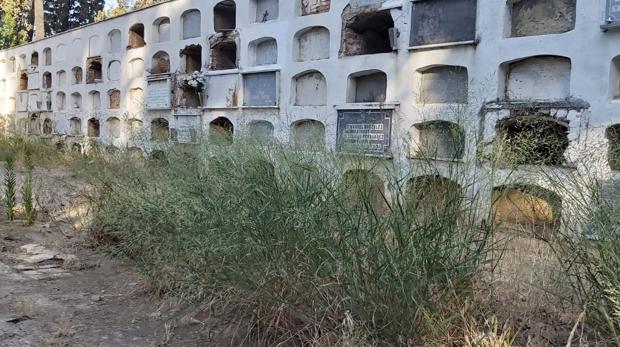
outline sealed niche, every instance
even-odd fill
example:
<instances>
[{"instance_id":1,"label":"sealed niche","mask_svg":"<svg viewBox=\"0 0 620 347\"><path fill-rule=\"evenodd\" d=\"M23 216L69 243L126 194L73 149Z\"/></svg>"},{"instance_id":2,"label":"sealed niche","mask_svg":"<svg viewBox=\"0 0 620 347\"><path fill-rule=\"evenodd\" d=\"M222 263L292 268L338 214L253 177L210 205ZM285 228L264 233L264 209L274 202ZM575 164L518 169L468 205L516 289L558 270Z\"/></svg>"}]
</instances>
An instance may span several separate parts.
<instances>
[{"instance_id":1,"label":"sealed niche","mask_svg":"<svg viewBox=\"0 0 620 347\"><path fill-rule=\"evenodd\" d=\"M420 92L418 95L418 102L423 104L450 103L466 103L468 99L468 73L466 68L458 66L436 66L421 71L422 78Z\"/></svg>"},{"instance_id":2,"label":"sealed niche","mask_svg":"<svg viewBox=\"0 0 620 347\"><path fill-rule=\"evenodd\" d=\"M419 46L435 44L475 41L476 32L476 22L477 0L426 0L424 1L416 1L412 3L410 46Z\"/></svg>"},{"instance_id":3,"label":"sealed niche","mask_svg":"<svg viewBox=\"0 0 620 347\"><path fill-rule=\"evenodd\" d=\"M493 188L492 199L492 205L495 224L507 227L516 227L527 234L533 234L540 237L547 236L547 233L558 228L562 210L562 200L558 195L546 189L532 185L512 185Z\"/></svg>"},{"instance_id":4,"label":"sealed niche","mask_svg":"<svg viewBox=\"0 0 620 347\"><path fill-rule=\"evenodd\" d=\"M511 37L518 37L551 34L557 34L567 32L573 30L575 25L576 9L576 0L509 0L511 18L510 25Z\"/></svg>"},{"instance_id":5,"label":"sealed niche","mask_svg":"<svg viewBox=\"0 0 620 347\"><path fill-rule=\"evenodd\" d=\"M277 93L277 79L276 72L263 72L261 73L243 74L243 80L244 99L243 106L277 106L278 102Z\"/></svg>"}]
</instances>

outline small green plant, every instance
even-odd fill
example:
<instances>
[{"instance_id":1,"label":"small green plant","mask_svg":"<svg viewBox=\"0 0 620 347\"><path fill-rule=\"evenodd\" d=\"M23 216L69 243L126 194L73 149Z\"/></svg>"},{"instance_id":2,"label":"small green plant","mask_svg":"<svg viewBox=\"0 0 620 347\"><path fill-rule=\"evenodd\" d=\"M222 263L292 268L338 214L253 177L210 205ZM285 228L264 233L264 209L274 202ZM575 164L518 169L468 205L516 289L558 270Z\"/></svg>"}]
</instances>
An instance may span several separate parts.
<instances>
[{"instance_id":1,"label":"small green plant","mask_svg":"<svg viewBox=\"0 0 620 347\"><path fill-rule=\"evenodd\" d=\"M24 178L24 182L22 188L22 192L24 207L26 218L27 224L30 225L34 223L36 211L35 212L33 201L33 181L32 177L33 167L32 153L30 149L27 148L25 151L24 163L25 169Z\"/></svg>"},{"instance_id":2,"label":"small green plant","mask_svg":"<svg viewBox=\"0 0 620 347\"><path fill-rule=\"evenodd\" d=\"M14 212L16 200L16 177L14 167L14 159L13 154L7 153L5 156L5 175L4 180L5 200L7 211L7 217L9 221L14 221Z\"/></svg>"}]
</instances>

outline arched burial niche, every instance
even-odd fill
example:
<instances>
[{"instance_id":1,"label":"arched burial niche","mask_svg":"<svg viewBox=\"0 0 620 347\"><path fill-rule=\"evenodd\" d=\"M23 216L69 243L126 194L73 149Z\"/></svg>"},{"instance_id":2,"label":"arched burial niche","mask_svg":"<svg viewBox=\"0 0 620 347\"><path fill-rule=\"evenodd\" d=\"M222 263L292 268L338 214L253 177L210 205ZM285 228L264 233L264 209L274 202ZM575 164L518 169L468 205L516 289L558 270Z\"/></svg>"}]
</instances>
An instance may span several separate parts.
<instances>
[{"instance_id":1,"label":"arched burial niche","mask_svg":"<svg viewBox=\"0 0 620 347\"><path fill-rule=\"evenodd\" d=\"M80 110L82 107L82 97L80 93L76 92L75 92L71 94L71 105L72 109L76 110Z\"/></svg>"},{"instance_id":2,"label":"arched burial niche","mask_svg":"<svg viewBox=\"0 0 620 347\"><path fill-rule=\"evenodd\" d=\"M87 74L86 83L91 84L101 82L103 81L102 62L100 57L93 58L89 58L87 61Z\"/></svg>"},{"instance_id":3,"label":"arched burial niche","mask_svg":"<svg viewBox=\"0 0 620 347\"><path fill-rule=\"evenodd\" d=\"M20 74L19 84L18 87L18 91L24 91L28 89L28 76L26 72Z\"/></svg>"},{"instance_id":4,"label":"arched burial niche","mask_svg":"<svg viewBox=\"0 0 620 347\"><path fill-rule=\"evenodd\" d=\"M556 119L547 115L538 113L530 114L526 113L517 115L498 121L496 125L496 147L500 152L500 158L507 163L517 165L561 165L565 163L564 154L569 145L568 132L568 125L565 121Z\"/></svg>"},{"instance_id":5,"label":"arched burial niche","mask_svg":"<svg viewBox=\"0 0 620 347\"><path fill-rule=\"evenodd\" d=\"M311 71L304 72L293 78L294 88L293 87L294 97L293 103L297 106L319 106L326 105L327 101L327 84L324 76L318 71L313 70Z\"/></svg>"},{"instance_id":6,"label":"arched burial niche","mask_svg":"<svg viewBox=\"0 0 620 347\"><path fill-rule=\"evenodd\" d=\"M28 133L31 134L39 135L40 133L40 120L39 115L33 113L30 117L28 126Z\"/></svg>"},{"instance_id":7,"label":"arched burial niche","mask_svg":"<svg viewBox=\"0 0 620 347\"><path fill-rule=\"evenodd\" d=\"M468 97L468 73L466 67L454 66L436 66L421 70L421 86L417 101L422 104L453 103L467 103Z\"/></svg>"},{"instance_id":8,"label":"arched burial niche","mask_svg":"<svg viewBox=\"0 0 620 347\"><path fill-rule=\"evenodd\" d=\"M130 61L128 65L129 65L130 78L134 79L143 77L145 69L145 67L144 60L140 58L135 58Z\"/></svg>"},{"instance_id":9,"label":"arched burial niche","mask_svg":"<svg viewBox=\"0 0 620 347\"><path fill-rule=\"evenodd\" d=\"M329 59L330 53L330 34L328 29L324 27L317 26L303 29L296 33L294 41L294 59L299 62L306 61L312 61L316 60Z\"/></svg>"},{"instance_id":10,"label":"arched burial niche","mask_svg":"<svg viewBox=\"0 0 620 347\"><path fill-rule=\"evenodd\" d=\"M133 49L143 47L146 45L144 33L144 25L140 23L134 25L129 29L128 38L128 45L127 49Z\"/></svg>"},{"instance_id":11,"label":"arched burial niche","mask_svg":"<svg viewBox=\"0 0 620 347\"><path fill-rule=\"evenodd\" d=\"M121 50L121 31L117 29L114 29L108 33L108 52L111 53L119 53Z\"/></svg>"},{"instance_id":12,"label":"arched burial niche","mask_svg":"<svg viewBox=\"0 0 620 347\"><path fill-rule=\"evenodd\" d=\"M278 63L277 62L278 56L278 48L277 43L275 39L270 37L266 37L252 41L249 45L249 50L250 54L249 59L250 65L255 66L274 64Z\"/></svg>"},{"instance_id":13,"label":"arched burial niche","mask_svg":"<svg viewBox=\"0 0 620 347\"><path fill-rule=\"evenodd\" d=\"M74 117L69 120L69 127L70 135L77 136L82 134L81 121L81 119L77 117Z\"/></svg>"},{"instance_id":14,"label":"arched burial niche","mask_svg":"<svg viewBox=\"0 0 620 347\"><path fill-rule=\"evenodd\" d=\"M347 5L342 14L342 19L343 23L340 56L351 56L393 52L392 40L394 28L394 22L389 10L377 11L375 6L368 6L361 8L352 8L351 5Z\"/></svg>"},{"instance_id":15,"label":"arched burial niche","mask_svg":"<svg viewBox=\"0 0 620 347\"><path fill-rule=\"evenodd\" d=\"M412 157L429 158L435 158L451 160L458 160L463 158L465 147L465 136L463 128L457 124L445 121L437 120L417 124L413 125L410 131L410 154Z\"/></svg>"},{"instance_id":16,"label":"arched burial niche","mask_svg":"<svg viewBox=\"0 0 620 347\"><path fill-rule=\"evenodd\" d=\"M100 92L96 91L90 91L88 95L88 109L91 111L96 111L101 110L101 96Z\"/></svg>"},{"instance_id":17,"label":"arched burial niche","mask_svg":"<svg viewBox=\"0 0 620 347\"><path fill-rule=\"evenodd\" d=\"M83 79L83 71L81 67L75 67L72 69L71 80L73 85L80 84L82 83Z\"/></svg>"},{"instance_id":18,"label":"arched burial niche","mask_svg":"<svg viewBox=\"0 0 620 347\"><path fill-rule=\"evenodd\" d=\"M157 19L153 23L153 41L157 43L170 41L171 23L169 17L162 17Z\"/></svg>"},{"instance_id":19,"label":"arched burial niche","mask_svg":"<svg viewBox=\"0 0 620 347\"><path fill-rule=\"evenodd\" d=\"M537 186L529 185L512 185L510 186L503 186L494 188L492 196L492 208L494 219L494 223L511 228L517 227L522 231L530 232L535 235L542 236L546 235L546 232L556 230L559 226L562 210L562 200L558 195L546 189Z\"/></svg>"},{"instance_id":20,"label":"arched burial niche","mask_svg":"<svg viewBox=\"0 0 620 347\"><path fill-rule=\"evenodd\" d=\"M121 77L121 65L120 61L114 60L108 64L107 75L109 81L119 81Z\"/></svg>"},{"instance_id":21,"label":"arched burial niche","mask_svg":"<svg viewBox=\"0 0 620 347\"><path fill-rule=\"evenodd\" d=\"M211 49L210 70L218 70L237 69L237 45L234 38L229 38L222 40L217 40L211 44Z\"/></svg>"},{"instance_id":22,"label":"arched burial niche","mask_svg":"<svg viewBox=\"0 0 620 347\"><path fill-rule=\"evenodd\" d=\"M66 96L64 92L58 92L56 95L56 108L58 111L62 111L65 110L66 106Z\"/></svg>"},{"instance_id":23,"label":"arched burial niche","mask_svg":"<svg viewBox=\"0 0 620 347\"><path fill-rule=\"evenodd\" d=\"M279 15L279 0L251 0L251 12L252 16L251 21L259 23L277 19Z\"/></svg>"},{"instance_id":24,"label":"arched burial niche","mask_svg":"<svg viewBox=\"0 0 620 347\"><path fill-rule=\"evenodd\" d=\"M329 12L330 8L331 0L296 0L300 9L299 13L303 16L321 13Z\"/></svg>"},{"instance_id":25,"label":"arched burial niche","mask_svg":"<svg viewBox=\"0 0 620 347\"><path fill-rule=\"evenodd\" d=\"M48 89L52 88L52 76L51 72L45 72L43 75L42 84L42 88L44 89Z\"/></svg>"},{"instance_id":26,"label":"arched burial niche","mask_svg":"<svg viewBox=\"0 0 620 347\"><path fill-rule=\"evenodd\" d=\"M610 168L615 171L620 171L620 124L616 124L611 126L606 129L606 137L608 141L608 160Z\"/></svg>"},{"instance_id":27,"label":"arched burial niche","mask_svg":"<svg viewBox=\"0 0 620 347\"><path fill-rule=\"evenodd\" d=\"M295 122L291 126L291 136L292 144L296 147L304 149L317 150L322 150L325 146L325 128L324 124L316 120L306 119Z\"/></svg>"},{"instance_id":28,"label":"arched burial niche","mask_svg":"<svg viewBox=\"0 0 620 347\"><path fill-rule=\"evenodd\" d=\"M234 127L231 121L224 117L219 117L212 121L209 125L209 142L213 144L220 145L230 145L233 141Z\"/></svg>"},{"instance_id":29,"label":"arched burial niche","mask_svg":"<svg viewBox=\"0 0 620 347\"><path fill-rule=\"evenodd\" d=\"M181 17L182 25L182 39L188 39L193 38L200 37L201 33L201 13L198 9L193 9L184 12Z\"/></svg>"},{"instance_id":30,"label":"arched burial niche","mask_svg":"<svg viewBox=\"0 0 620 347\"><path fill-rule=\"evenodd\" d=\"M112 89L107 92L108 97L108 108L111 109L120 109L121 99L121 95L120 90L116 89Z\"/></svg>"},{"instance_id":31,"label":"arched burial niche","mask_svg":"<svg viewBox=\"0 0 620 347\"><path fill-rule=\"evenodd\" d=\"M508 100L546 100L565 99L570 96L571 63L570 59L559 56L536 56L509 63L503 66L507 69L505 91L505 98Z\"/></svg>"},{"instance_id":32,"label":"arched burial niche","mask_svg":"<svg viewBox=\"0 0 620 347\"><path fill-rule=\"evenodd\" d=\"M51 119L47 118L43 121L43 134L46 135L51 135L53 132L53 123Z\"/></svg>"},{"instance_id":33,"label":"arched burial niche","mask_svg":"<svg viewBox=\"0 0 620 347\"><path fill-rule=\"evenodd\" d=\"M253 121L248 124L248 135L251 140L263 143L266 143L272 141L274 137L274 127L272 123L268 121L262 120L257 121Z\"/></svg>"},{"instance_id":34,"label":"arched burial niche","mask_svg":"<svg viewBox=\"0 0 620 347\"><path fill-rule=\"evenodd\" d=\"M557 34L567 32L573 30L575 26L576 8L576 0L520 0L516 1L508 1L510 16L510 37L518 37L551 34Z\"/></svg>"},{"instance_id":35,"label":"arched burial niche","mask_svg":"<svg viewBox=\"0 0 620 347\"><path fill-rule=\"evenodd\" d=\"M66 82L66 74L65 70L61 70L56 73L57 77L56 78L57 82L57 86L61 88L65 86Z\"/></svg>"},{"instance_id":36,"label":"arched burial niche","mask_svg":"<svg viewBox=\"0 0 620 347\"><path fill-rule=\"evenodd\" d=\"M232 30L236 29L236 5L234 1L230 0L224 0L215 5L214 10L214 28L215 32L223 32Z\"/></svg>"},{"instance_id":37,"label":"arched burial niche","mask_svg":"<svg viewBox=\"0 0 620 347\"><path fill-rule=\"evenodd\" d=\"M184 73L189 74L193 73L195 71L201 71L203 66L202 59L202 45L190 45L181 50L180 54L181 60L181 68Z\"/></svg>"},{"instance_id":38,"label":"arched burial niche","mask_svg":"<svg viewBox=\"0 0 620 347\"><path fill-rule=\"evenodd\" d=\"M152 61L150 73L153 74L163 74L170 73L170 58L167 52L163 51L159 51L153 56Z\"/></svg>"},{"instance_id":39,"label":"arched burial niche","mask_svg":"<svg viewBox=\"0 0 620 347\"><path fill-rule=\"evenodd\" d=\"M430 222L446 222L453 221L460 215L461 207L464 197L464 192L461 186L457 183L447 178L437 175L425 175L411 178L408 183L404 201L407 214L419 222L429 223Z\"/></svg>"},{"instance_id":40,"label":"arched burial niche","mask_svg":"<svg viewBox=\"0 0 620 347\"><path fill-rule=\"evenodd\" d=\"M48 47L43 50L44 58L44 65L46 66L48 66L52 65L52 52L51 48Z\"/></svg>"},{"instance_id":41,"label":"arched burial niche","mask_svg":"<svg viewBox=\"0 0 620 347\"><path fill-rule=\"evenodd\" d=\"M620 100L620 54L612 59L611 65L610 86L610 97L615 100Z\"/></svg>"},{"instance_id":42,"label":"arched burial niche","mask_svg":"<svg viewBox=\"0 0 620 347\"><path fill-rule=\"evenodd\" d=\"M100 136L100 124L99 120L94 118L90 118L87 122L87 135L88 137L97 138Z\"/></svg>"},{"instance_id":43,"label":"arched burial niche","mask_svg":"<svg viewBox=\"0 0 620 347\"><path fill-rule=\"evenodd\" d=\"M120 138L121 134L121 121L116 117L111 117L106 120L107 134L110 139L115 140Z\"/></svg>"},{"instance_id":44,"label":"arched burial niche","mask_svg":"<svg viewBox=\"0 0 620 347\"><path fill-rule=\"evenodd\" d=\"M372 102L382 103L386 101L387 81L387 76L384 72L376 70L371 70L352 74L351 74L348 81L347 102L352 103L363 103Z\"/></svg>"},{"instance_id":45,"label":"arched burial niche","mask_svg":"<svg viewBox=\"0 0 620 347\"><path fill-rule=\"evenodd\" d=\"M347 204L354 209L363 210L369 213L382 214L387 211L387 206L385 192L385 186L383 180L371 171L363 169L354 169L346 172L343 177L343 188Z\"/></svg>"},{"instance_id":46,"label":"arched burial niche","mask_svg":"<svg viewBox=\"0 0 620 347\"><path fill-rule=\"evenodd\" d=\"M155 118L151 123L151 140L156 141L168 141L170 137L170 132L169 123L167 119L161 118Z\"/></svg>"},{"instance_id":47,"label":"arched burial niche","mask_svg":"<svg viewBox=\"0 0 620 347\"><path fill-rule=\"evenodd\" d=\"M35 51L31 54L31 58L30 65L35 66L39 66L39 53L36 51Z\"/></svg>"}]
</instances>

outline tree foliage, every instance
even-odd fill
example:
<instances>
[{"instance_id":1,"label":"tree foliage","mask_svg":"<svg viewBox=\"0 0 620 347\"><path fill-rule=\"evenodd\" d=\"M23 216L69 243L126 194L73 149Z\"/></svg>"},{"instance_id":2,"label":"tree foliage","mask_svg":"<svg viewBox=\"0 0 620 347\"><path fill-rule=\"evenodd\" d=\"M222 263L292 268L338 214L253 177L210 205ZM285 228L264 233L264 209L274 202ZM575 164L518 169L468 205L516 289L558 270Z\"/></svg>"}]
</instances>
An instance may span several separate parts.
<instances>
[{"instance_id":1,"label":"tree foliage","mask_svg":"<svg viewBox=\"0 0 620 347\"><path fill-rule=\"evenodd\" d=\"M0 0L0 48L4 49L10 47L24 43L28 41L32 28L28 19L31 8L30 0Z\"/></svg>"},{"instance_id":2,"label":"tree foliage","mask_svg":"<svg viewBox=\"0 0 620 347\"><path fill-rule=\"evenodd\" d=\"M169 1L171 0L117 0L117 5L111 9L106 11L99 11L96 17L96 20L99 21L118 16L132 11L141 9L146 7L165 2Z\"/></svg>"}]
</instances>

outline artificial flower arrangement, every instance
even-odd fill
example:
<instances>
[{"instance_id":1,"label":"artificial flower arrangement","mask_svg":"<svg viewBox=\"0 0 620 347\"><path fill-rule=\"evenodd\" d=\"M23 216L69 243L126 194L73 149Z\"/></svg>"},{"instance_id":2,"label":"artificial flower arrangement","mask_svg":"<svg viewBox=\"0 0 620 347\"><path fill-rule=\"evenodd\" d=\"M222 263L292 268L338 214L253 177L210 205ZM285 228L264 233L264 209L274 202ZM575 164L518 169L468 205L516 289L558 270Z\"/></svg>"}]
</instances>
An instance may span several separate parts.
<instances>
[{"instance_id":1,"label":"artificial flower arrangement","mask_svg":"<svg viewBox=\"0 0 620 347\"><path fill-rule=\"evenodd\" d=\"M195 71L188 75L183 77L180 82L182 88L187 89L191 89L200 94L205 89L207 81L207 77L205 73L201 71Z\"/></svg>"}]
</instances>

